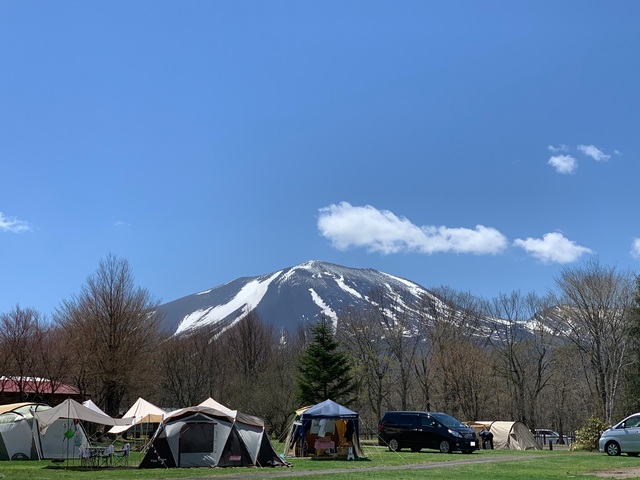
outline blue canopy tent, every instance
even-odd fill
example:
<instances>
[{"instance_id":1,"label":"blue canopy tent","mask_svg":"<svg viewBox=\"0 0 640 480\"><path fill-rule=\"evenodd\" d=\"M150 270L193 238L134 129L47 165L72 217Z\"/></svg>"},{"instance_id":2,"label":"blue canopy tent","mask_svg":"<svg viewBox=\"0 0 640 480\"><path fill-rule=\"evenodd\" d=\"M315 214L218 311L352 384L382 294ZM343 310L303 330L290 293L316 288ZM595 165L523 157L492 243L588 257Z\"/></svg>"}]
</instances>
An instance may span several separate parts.
<instances>
[{"instance_id":1,"label":"blue canopy tent","mask_svg":"<svg viewBox=\"0 0 640 480\"><path fill-rule=\"evenodd\" d=\"M294 435L301 440L302 451L313 452L318 456L318 450L330 450L333 443L333 454L348 456L351 452L356 459L364 456L359 439L359 414L331 400L326 400L307 409L299 417L298 431Z\"/></svg>"}]
</instances>

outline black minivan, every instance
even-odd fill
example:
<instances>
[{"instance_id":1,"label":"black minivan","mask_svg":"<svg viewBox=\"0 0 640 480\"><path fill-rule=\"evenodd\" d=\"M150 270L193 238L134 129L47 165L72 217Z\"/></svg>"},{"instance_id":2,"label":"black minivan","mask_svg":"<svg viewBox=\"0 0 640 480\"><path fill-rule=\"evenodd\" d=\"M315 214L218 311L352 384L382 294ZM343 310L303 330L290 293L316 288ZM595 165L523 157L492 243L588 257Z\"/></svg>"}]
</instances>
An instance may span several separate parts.
<instances>
[{"instance_id":1,"label":"black minivan","mask_svg":"<svg viewBox=\"0 0 640 480\"><path fill-rule=\"evenodd\" d=\"M446 414L437 412L401 411L390 411L385 413L379 424L379 445L386 446L392 451L398 451L406 447L417 453L423 448L439 449L441 453L450 453L454 451L460 451L464 453L471 453L478 448L478 440L474 430L466 426L456 419Z\"/></svg>"}]
</instances>

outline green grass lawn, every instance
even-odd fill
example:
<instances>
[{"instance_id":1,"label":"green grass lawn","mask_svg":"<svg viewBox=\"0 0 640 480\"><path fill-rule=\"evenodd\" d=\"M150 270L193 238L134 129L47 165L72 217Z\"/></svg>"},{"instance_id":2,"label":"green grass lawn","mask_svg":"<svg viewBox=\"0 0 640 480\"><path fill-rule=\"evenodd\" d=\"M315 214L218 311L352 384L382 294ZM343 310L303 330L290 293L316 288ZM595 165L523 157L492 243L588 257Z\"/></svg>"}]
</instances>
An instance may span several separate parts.
<instances>
[{"instance_id":1,"label":"green grass lawn","mask_svg":"<svg viewBox=\"0 0 640 480\"><path fill-rule=\"evenodd\" d=\"M133 479L226 478L268 479L291 478L344 480L361 479L413 479L424 478L460 480L467 480L475 478L505 480L547 479L551 480L572 478L589 479L599 478L592 472L629 467L640 467L640 459L625 456L611 457L599 453L559 451L479 451L469 455L459 453L443 454L433 451L423 451L418 453L404 452L394 453L380 447L366 447L368 459L355 461L337 460L290 459L293 468L258 469L254 468L224 468L164 469L140 470L136 468L142 455L133 451L129 468L105 468L89 470L80 470L78 461L69 462L68 466L58 466L49 461L0 461L0 479L48 480L69 479Z\"/></svg>"}]
</instances>

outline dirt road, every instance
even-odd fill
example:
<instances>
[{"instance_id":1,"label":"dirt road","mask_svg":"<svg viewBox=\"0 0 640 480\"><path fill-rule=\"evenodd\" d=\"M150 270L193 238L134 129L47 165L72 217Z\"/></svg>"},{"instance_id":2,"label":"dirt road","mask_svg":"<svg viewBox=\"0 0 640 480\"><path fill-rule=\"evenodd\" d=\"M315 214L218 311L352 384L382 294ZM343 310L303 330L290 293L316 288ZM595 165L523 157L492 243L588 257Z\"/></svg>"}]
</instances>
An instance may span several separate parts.
<instances>
[{"instance_id":1,"label":"dirt road","mask_svg":"<svg viewBox=\"0 0 640 480\"><path fill-rule=\"evenodd\" d=\"M243 469L242 473L212 477L208 477L223 480L266 480L302 478L315 475L330 475L344 473L354 472L354 468L338 468L323 470L308 470L302 471L291 468L275 468L266 470L262 469L253 471L251 470ZM469 458L444 462L434 462L404 465L398 466L381 466L363 467L362 470L367 472L417 470L423 470L454 467L464 465L476 465L480 464L527 460L544 457L543 455L525 456L517 456L474 458ZM206 477L199 477L197 478L186 478L181 480L201 480Z\"/></svg>"}]
</instances>

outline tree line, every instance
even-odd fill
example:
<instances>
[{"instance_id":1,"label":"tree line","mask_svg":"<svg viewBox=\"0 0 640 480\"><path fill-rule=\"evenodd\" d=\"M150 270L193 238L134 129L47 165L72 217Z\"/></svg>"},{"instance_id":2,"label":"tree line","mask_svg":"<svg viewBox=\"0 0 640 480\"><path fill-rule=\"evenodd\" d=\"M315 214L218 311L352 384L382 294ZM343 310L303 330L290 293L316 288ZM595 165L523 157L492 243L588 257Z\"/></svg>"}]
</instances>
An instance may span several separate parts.
<instances>
[{"instance_id":1,"label":"tree line","mask_svg":"<svg viewBox=\"0 0 640 480\"><path fill-rule=\"evenodd\" d=\"M374 429L385 410L440 410L463 420L521 420L531 428L550 427L566 434L582 426L590 416L609 422L640 409L640 281L633 273L591 261L580 267L564 269L556 279L556 291L543 296L516 291L488 300L449 288L433 289L434 296L425 297L417 313L405 307L405 299L371 291L369 308L344 308L336 319L321 318L316 324L300 325L293 331L275 331L252 311L231 328L207 328L188 335L170 336L159 331L158 301L145 289L136 285L128 261L109 254L82 286L79 293L63 301L49 318L34 309L18 307L0 315L0 391L6 379L50 379L53 390L66 383L113 415L120 414L140 396L168 409L198 404L209 396L233 408L264 418L271 432L277 435L285 430L294 409L330 398L360 412L363 425ZM48 394L43 390L41 397L46 403Z\"/></svg>"}]
</instances>

